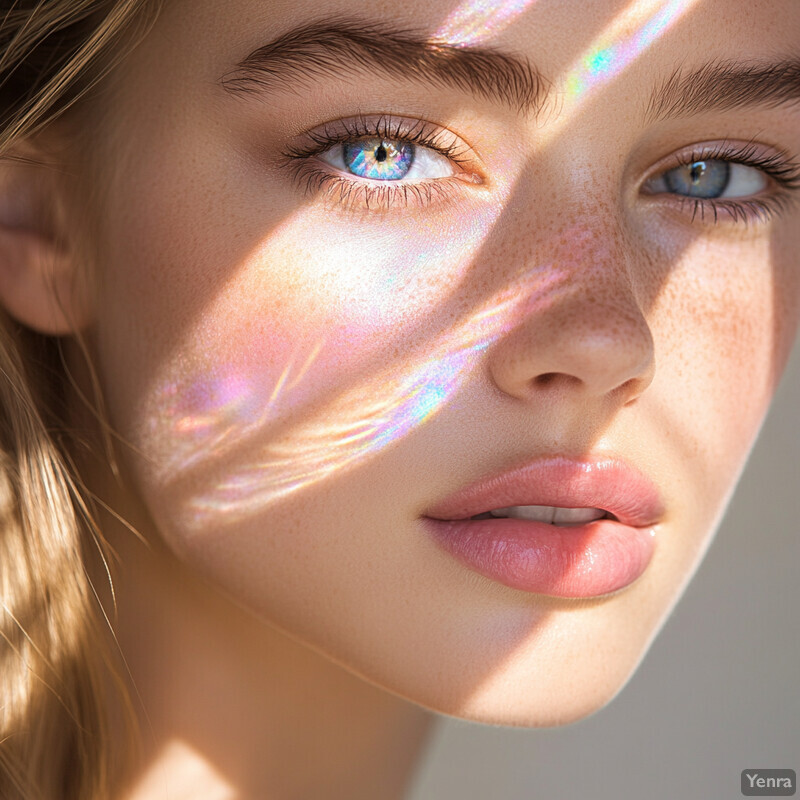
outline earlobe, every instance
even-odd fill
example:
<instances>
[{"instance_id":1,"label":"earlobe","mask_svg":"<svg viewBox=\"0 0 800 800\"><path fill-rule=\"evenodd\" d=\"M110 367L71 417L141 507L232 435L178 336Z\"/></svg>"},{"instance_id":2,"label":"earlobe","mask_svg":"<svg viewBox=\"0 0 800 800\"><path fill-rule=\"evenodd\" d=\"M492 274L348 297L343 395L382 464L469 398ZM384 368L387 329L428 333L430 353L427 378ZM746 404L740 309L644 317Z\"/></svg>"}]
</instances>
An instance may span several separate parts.
<instances>
[{"instance_id":1,"label":"earlobe","mask_svg":"<svg viewBox=\"0 0 800 800\"><path fill-rule=\"evenodd\" d=\"M57 220L54 204L57 200L54 171L3 159L0 163L0 305L18 322L40 333L59 336L77 332L89 323L89 309L87 299L78 279L78 267L63 228L63 220Z\"/></svg>"}]
</instances>

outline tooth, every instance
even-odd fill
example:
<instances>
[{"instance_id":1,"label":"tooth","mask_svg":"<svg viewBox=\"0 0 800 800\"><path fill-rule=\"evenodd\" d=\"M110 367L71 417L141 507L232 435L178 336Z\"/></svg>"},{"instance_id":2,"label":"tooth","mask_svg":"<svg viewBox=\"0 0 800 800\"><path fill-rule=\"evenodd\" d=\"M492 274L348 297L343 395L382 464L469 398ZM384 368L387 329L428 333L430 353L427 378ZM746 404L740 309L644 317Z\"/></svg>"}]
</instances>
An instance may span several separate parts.
<instances>
[{"instance_id":1,"label":"tooth","mask_svg":"<svg viewBox=\"0 0 800 800\"><path fill-rule=\"evenodd\" d=\"M605 513L602 509L592 508L567 508L529 505L499 508L489 512L492 516L522 519L544 522L556 525L569 525L580 524L605 517Z\"/></svg>"},{"instance_id":2,"label":"tooth","mask_svg":"<svg viewBox=\"0 0 800 800\"><path fill-rule=\"evenodd\" d=\"M500 508L489 512L494 516L499 516L522 519L552 523L555 508L548 506L531 506L519 506Z\"/></svg>"},{"instance_id":3,"label":"tooth","mask_svg":"<svg viewBox=\"0 0 800 800\"><path fill-rule=\"evenodd\" d=\"M603 517L606 513L600 509L592 508L556 508L553 520L553 524L567 524L588 522Z\"/></svg>"}]
</instances>

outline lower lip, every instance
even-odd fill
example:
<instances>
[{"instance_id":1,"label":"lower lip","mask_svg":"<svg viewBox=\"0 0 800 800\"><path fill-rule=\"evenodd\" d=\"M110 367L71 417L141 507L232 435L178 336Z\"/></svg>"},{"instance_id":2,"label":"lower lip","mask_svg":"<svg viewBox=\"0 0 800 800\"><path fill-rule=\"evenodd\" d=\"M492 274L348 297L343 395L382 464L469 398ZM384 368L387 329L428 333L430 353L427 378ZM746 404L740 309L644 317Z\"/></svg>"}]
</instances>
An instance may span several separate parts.
<instances>
[{"instance_id":1,"label":"lower lip","mask_svg":"<svg viewBox=\"0 0 800 800\"><path fill-rule=\"evenodd\" d=\"M654 529L628 526L614 520L604 519L570 527L558 527L547 523L507 518L476 520L441 520L425 517L424 524L439 545L461 562L482 575L514 589L566 598L596 597L616 591L631 584L644 572L651 560L655 549Z\"/></svg>"}]
</instances>

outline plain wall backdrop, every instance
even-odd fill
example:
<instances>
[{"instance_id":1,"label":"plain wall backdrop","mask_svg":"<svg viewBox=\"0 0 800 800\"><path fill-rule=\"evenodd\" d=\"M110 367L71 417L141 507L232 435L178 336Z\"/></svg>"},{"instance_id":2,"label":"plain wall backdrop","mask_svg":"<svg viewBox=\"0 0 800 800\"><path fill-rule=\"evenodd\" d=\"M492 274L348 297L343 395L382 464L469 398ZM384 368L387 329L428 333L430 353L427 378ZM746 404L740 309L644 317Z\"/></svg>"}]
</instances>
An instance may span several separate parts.
<instances>
[{"instance_id":1,"label":"plain wall backdrop","mask_svg":"<svg viewBox=\"0 0 800 800\"><path fill-rule=\"evenodd\" d=\"M586 719L561 728L522 729L493 727L440 717L408 800L721 800L741 798L740 771L751 768L791 768L800 774L800 579L800 346L798 342L737 490L713 542L691 583L630 681L610 704Z\"/></svg>"}]
</instances>

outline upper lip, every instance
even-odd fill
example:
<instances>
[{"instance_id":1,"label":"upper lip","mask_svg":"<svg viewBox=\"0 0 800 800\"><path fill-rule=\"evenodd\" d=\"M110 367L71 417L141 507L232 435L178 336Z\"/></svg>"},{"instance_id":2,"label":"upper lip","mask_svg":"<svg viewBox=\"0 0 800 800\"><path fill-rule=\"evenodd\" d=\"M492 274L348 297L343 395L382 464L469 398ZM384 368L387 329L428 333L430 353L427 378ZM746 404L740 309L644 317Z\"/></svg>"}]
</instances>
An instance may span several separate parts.
<instances>
[{"instance_id":1,"label":"upper lip","mask_svg":"<svg viewBox=\"0 0 800 800\"><path fill-rule=\"evenodd\" d=\"M553 457L535 461L474 483L447 497L425 512L426 517L444 520L467 519L475 515L499 508L524 505L552 506L570 508L599 508L611 514L624 524L636 527L653 526L664 514L663 502L655 485L638 470L623 461L612 458L600 458L577 460L564 457Z\"/></svg>"}]
</instances>

